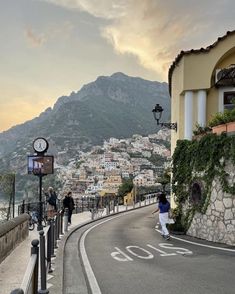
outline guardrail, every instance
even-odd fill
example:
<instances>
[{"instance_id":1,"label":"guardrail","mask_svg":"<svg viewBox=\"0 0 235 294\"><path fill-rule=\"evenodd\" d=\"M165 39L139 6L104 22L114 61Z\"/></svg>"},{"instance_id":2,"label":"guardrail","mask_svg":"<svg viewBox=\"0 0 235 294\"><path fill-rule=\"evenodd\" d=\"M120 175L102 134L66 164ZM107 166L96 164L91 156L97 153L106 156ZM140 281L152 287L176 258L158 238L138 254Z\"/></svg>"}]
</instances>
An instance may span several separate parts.
<instances>
[{"instance_id":1,"label":"guardrail","mask_svg":"<svg viewBox=\"0 0 235 294\"><path fill-rule=\"evenodd\" d=\"M53 272L51 261L51 257L55 257L55 249L59 247L57 247L57 242L63 234L63 222L66 223L66 218L68 214L67 209L65 212L65 217L62 212L58 212L54 220L50 220L48 227L45 228L45 233L43 230L39 232L39 240L36 239L32 241L31 256L20 288L14 289L10 294L46 294L50 292L47 288L47 274ZM62 220L65 219L65 222Z\"/></svg>"},{"instance_id":2,"label":"guardrail","mask_svg":"<svg viewBox=\"0 0 235 294\"><path fill-rule=\"evenodd\" d=\"M26 213L15 218L0 224L0 263L11 253L18 244L27 238L28 234L28 221L29 217Z\"/></svg>"},{"instance_id":3,"label":"guardrail","mask_svg":"<svg viewBox=\"0 0 235 294\"><path fill-rule=\"evenodd\" d=\"M55 257L55 248L58 248L57 242L64 233L68 231L68 209L66 208L64 212L60 211L57 214L54 219L49 221L49 225L45 229L45 233L43 230L39 232L39 240L33 240L32 243L31 253L31 257L20 288L14 289L10 294L47 294L50 292L47 288L47 273L53 272L51 260L52 257ZM105 207L101 207L94 206L90 209L91 215L92 220L113 214L119 212L119 207L118 203L109 202ZM148 205L156 202L156 198L148 197L143 201L133 202L132 208L128 205L122 206L122 211L139 207Z\"/></svg>"}]
</instances>

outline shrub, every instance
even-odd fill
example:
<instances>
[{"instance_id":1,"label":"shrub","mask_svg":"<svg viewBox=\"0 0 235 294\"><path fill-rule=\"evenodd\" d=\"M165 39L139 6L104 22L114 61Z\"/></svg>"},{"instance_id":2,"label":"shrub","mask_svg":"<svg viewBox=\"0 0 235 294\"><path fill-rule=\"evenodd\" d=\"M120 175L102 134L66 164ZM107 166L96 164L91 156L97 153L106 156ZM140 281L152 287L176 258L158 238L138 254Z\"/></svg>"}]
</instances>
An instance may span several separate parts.
<instances>
[{"instance_id":1,"label":"shrub","mask_svg":"<svg viewBox=\"0 0 235 294\"><path fill-rule=\"evenodd\" d=\"M209 127L212 127L227 123L235 121L235 108L231 110L227 110L227 109L222 113L223 112L219 112L212 116L211 120L209 122Z\"/></svg>"},{"instance_id":2,"label":"shrub","mask_svg":"<svg viewBox=\"0 0 235 294\"><path fill-rule=\"evenodd\" d=\"M194 128L193 133L196 137L196 135L205 134L211 132L211 128L207 126L206 127L200 126L197 122L195 129Z\"/></svg>"}]
</instances>

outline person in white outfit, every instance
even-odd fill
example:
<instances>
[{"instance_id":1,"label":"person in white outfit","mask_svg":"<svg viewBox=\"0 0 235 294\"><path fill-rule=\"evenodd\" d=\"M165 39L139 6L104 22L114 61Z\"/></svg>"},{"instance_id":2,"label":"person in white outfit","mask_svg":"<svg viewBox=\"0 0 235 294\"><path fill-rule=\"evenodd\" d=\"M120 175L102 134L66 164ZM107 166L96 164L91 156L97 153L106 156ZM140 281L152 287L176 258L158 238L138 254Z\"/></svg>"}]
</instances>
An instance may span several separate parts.
<instances>
[{"instance_id":1,"label":"person in white outfit","mask_svg":"<svg viewBox=\"0 0 235 294\"><path fill-rule=\"evenodd\" d=\"M159 211L159 221L161 225L161 233L164 238L168 240L170 237L169 232L166 226L167 223L169 223L169 216L170 204L166 198L166 196L164 193L160 193L158 197L159 199L158 207L151 213L153 214Z\"/></svg>"}]
</instances>

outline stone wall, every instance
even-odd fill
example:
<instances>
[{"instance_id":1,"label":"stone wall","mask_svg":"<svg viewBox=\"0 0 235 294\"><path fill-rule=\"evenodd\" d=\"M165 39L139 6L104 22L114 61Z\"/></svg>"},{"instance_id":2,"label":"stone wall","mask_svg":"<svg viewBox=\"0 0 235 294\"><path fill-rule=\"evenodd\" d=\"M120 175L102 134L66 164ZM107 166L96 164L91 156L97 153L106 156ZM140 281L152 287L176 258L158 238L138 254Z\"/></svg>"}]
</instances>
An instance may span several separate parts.
<instances>
[{"instance_id":1,"label":"stone wall","mask_svg":"<svg viewBox=\"0 0 235 294\"><path fill-rule=\"evenodd\" d=\"M23 214L9 221L0 224L0 263L13 251L15 247L27 237L29 232L28 229L28 221L29 217L28 214Z\"/></svg>"},{"instance_id":2,"label":"stone wall","mask_svg":"<svg viewBox=\"0 0 235 294\"><path fill-rule=\"evenodd\" d=\"M215 178L212 184L212 187L210 201L209 205L205 214L197 213L195 215L192 222L187 234L192 236L211 241L216 242L224 243L230 245L235 245L235 195L228 194L223 191L221 184L218 178ZM229 176L228 181L230 186L234 185L235 181L235 167L231 164L227 164L225 170Z\"/></svg>"}]
</instances>

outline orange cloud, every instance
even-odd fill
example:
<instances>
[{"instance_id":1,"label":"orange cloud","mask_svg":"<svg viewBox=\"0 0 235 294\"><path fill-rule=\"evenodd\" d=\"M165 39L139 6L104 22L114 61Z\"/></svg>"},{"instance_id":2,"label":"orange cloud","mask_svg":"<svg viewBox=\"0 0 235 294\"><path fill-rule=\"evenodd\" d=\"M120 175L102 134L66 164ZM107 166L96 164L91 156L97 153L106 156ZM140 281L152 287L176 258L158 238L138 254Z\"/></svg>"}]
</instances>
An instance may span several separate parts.
<instances>
[{"instance_id":1,"label":"orange cloud","mask_svg":"<svg viewBox=\"0 0 235 294\"><path fill-rule=\"evenodd\" d=\"M132 54L137 57L141 65L146 68L153 70L164 78L167 76L167 70L169 66L180 51L209 45L215 41L219 35L223 35L227 30L234 29L233 16L233 12L235 8L235 2L231 0L209 0L202 3L197 1L181 0L177 1L161 0L43 0L72 10L76 9L87 12L94 16L109 20L108 25L101 28L102 35L107 41L111 43L116 51L121 54ZM218 19L223 19L223 22L218 22Z\"/></svg>"}]
</instances>

